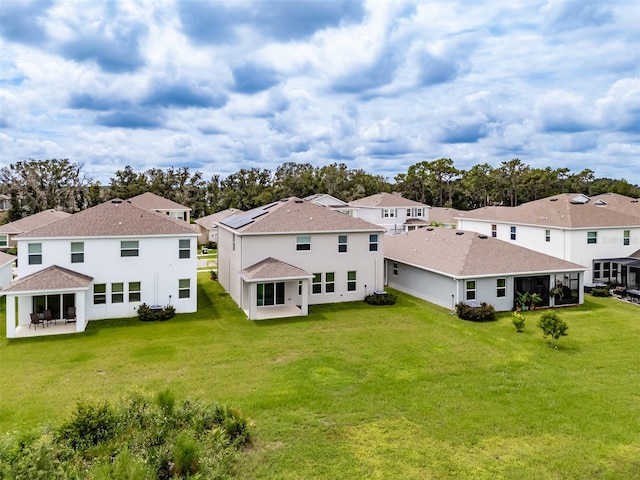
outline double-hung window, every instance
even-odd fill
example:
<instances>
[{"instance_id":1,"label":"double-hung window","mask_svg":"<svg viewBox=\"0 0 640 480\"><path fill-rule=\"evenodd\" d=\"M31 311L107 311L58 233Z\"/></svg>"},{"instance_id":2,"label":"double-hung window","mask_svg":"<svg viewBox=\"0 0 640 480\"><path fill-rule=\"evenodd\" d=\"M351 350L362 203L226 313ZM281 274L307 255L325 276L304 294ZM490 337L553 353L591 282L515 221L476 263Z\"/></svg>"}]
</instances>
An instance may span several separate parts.
<instances>
[{"instance_id":1,"label":"double-hung window","mask_svg":"<svg viewBox=\"0 0 640 480\"><path fill-rule=\"evenodd\" d=\"M386 218L394 218L397 216L396 213L396 209L390 208L384 208L383 211L383 217Z\"/></svg>"},{"instance_id":2,"label":"double-hung window","mask_svg":"<svg viewBox=\"0 0 640 480\"><path fill-rule=\"evenodd\" d=\"M84 242L71 242L71 263L84 263Z\"/></svg>"},{"instance_id":3,"label":"double-hung window","mask_svg":"<svg viewBox=\"0 0 640 480\"><path fill-rule=\"evenodd\" d=\"M139 302L141 299L141 282L129 282L128 287L129 285L129 302Z\"/></svg>"},{"instance_id":4,"label":"double-hung window","mask_svg":"<svg viewBox=\"0 0 640 480\"><path fill-rule=\"evenodd\" d=\"M491 234L492 238L496 238L497 236L497 224L492 224L491 227Z\"/></svg>"},{"instance_id":5,"label":"double-hung window","mask_svg":"<svg viewBox=\"0 0 640 480\"><path fill-rule=\"evenodd\" d=\"M587 244L597 244L597 231L590 231L588 232L587 233Z\"/></svg>"},{"instance_id":6,"label":"double-hung window","mask_svg":"<svg viewBox=\"0 0 640 480\"><path fill-rule=\"evenodd\" d=\"M94 284L93 289L93 303L97 305L98 304L106 304L106 284Z\"/></svg>"},{"instance_id":7,"label":"double-hung window","mask_svg":"<svg viewBox=\"0 0 640 480\"><path fill-rule=\"evenodd\" d=\"M623 245L626 246L630 245L630 230L624 230L623 233Z\"/></svg>"},{"instance_id":8,"label":"double-hung window","mask_svg":"<svg viewBox=\"0 0 640 480\"><path fill-rule=\"evenodd\" d=\"M348 247L348 239L347 235L338 235L338 252L341 253L347 253Z\"/></svg>"},{"instance_id":9,"label":"double-hung window","mask_svg":"<svg viewBox=\"0 0 640 480\"><path fill-rule=\"evenodd\" d=\"M369 251L374 252L374 251L378 251L378 234L370 234L369 237Z\"/></svg>"},{"instance_id":10,"label":"double-hung window","mask_svg":"<svg viewBox=\"0 0 640 480\"><path fill-rule=\"evenodd\" d=\"M510 239L514 241L516 240L517 236L517 231L516 226L511 226L510 229Z\"/></svg>"},{"instance_id":11,"label":"double-hung window","mask_svg":"<svg viewBox=\"0 0 640 480\"><path fill-rule=\"evenodd\" d=\"M322 293L322 274L320 273L315 273L313 274L312 285L312 294L318 294Z\"/></svg>"},{"instance_id":12,"label":"double-hung window","mask_svg":"<svg viewBox=\"0 0 640 480\"><path fill-rule=\"evenodd\" d=\"M546 229L545 232L545 242L550 242L551 240L551 231L550 229Z\"/></svg>"},{"instance_id":13,"label":"double-hung window","mask_svg":"<svg viewBox=\"0 0 640 480\"><path fill-rule=\"evenodd\" d=\"M139 256L139 243L136 239L132 241L121 241L121 257L135 257Z\"/></svg>"},{"instance_id":14,"label":"double-hung window","mask_svg":"<svg viewBox=\"0 0 640 480\"><path fill-rule=\"evenodd\" d=\"M4 234L0 234L0 247L7 247L8 245L8 235Z\"/></svg>"},{"instance_id":15,"label":"double-hung window","mask_svg":"<svg viewBox=\"0 0 640 480\"><path fill-rule=\"evenodd\" d=\"M34 243L32 244L28 244L28 265L42 265L42 243Z\"/></svg>"},{"instance_id":16,"label":"double-hung window","mask_svg":"<svg viewBox=\"0 0 640 480\"><path fill-rule=\"evenodd\" d=\"M334 293L335 291L335 272L326 272L325 275L325 293Z\"/></svg>"},{"instance_id":17,"label":"double-hung window","mask_svg":"<svg viewBox=\"0 0 640 480\"><path fill-rule=\"evenodd\" d=\"M496 293L496 297L501 298L506 297L506 279L504 278L498 278L496 281L496 289L497 287Z\"/></svg>"},{"instance_id":18,"label":"double-hung window","mask_svg":"<svg viewBox=\"0 0 640 480\"><path fill-rule=\"evenodd\" d=\"M178 298L190 298L190 279L188 278L186 279L179 279L179 283Z\"/></svg>"},{"instance_id":19,"label":"double-hung window","mask_svg":"<svg viewBox=\"0 0 640 480\"><path fill-rule=\"evenodd\" d=\"M180 239L179 242L179 258L181 259L185 259L190 258L191 249L190 247L190 243L191 243L190 239Z\"/></svg>"},{"instance_id":20,"label":"double-hung window","mask_svg":"<svg viewBox=\"0 0 640 480\"><path fill-rule=\"evenodd\" d=\"M311 237L309 236L297 236L296 239L296 250L299 251L307 251L311 250Z\"/></svg>"},{"instance_id":21,"label":"double-hung window","mask_svg":"<svg viewBox=\"0 0 640 480\"><path fill-rule=\"evenodd\" d=\"M111 303L124 303L124 285L121 281L120 283L111 283Z\"/></svg>"},{"instance_id":22,"label":"double-hung window","mask_svg":"<svg viewBox=\"0 0 640 480\"><path fill-rule=\"evenodd\" d=\"M348 271L347 274L347 291L356 291L357 285L357 275L356 271Z\"/></svg>"},{"instance_id":23,"label":"double-hung window","mask_svg":"<svg viewBox=\"0 0 640 480\"><path fill-rule=\"evenodd\" d=\"M397 262L393 262L392 264L392 268L393 276L398 276L398 264Z\"/></svg>"},{"instance_id":24,"label":"double-hung window","mask_svg":"<svg viewBox=\"0 0 640 480\"><path fill-rule=\"evenodd\" d=\"M466 285L465 297L467 301L474 301L476 298L476 281L474 280L469 280L467 281L465 287Z\"/></svg>"}]
</instances>

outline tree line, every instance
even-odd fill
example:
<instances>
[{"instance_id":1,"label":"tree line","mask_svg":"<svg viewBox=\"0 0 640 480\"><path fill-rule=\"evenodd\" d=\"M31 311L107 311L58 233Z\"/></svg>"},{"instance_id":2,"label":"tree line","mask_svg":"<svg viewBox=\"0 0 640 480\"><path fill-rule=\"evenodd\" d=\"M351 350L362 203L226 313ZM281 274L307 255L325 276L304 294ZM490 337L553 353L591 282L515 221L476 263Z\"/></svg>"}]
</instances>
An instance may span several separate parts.
<instances>
[{"instance_id":1,"label":"tree line","mask_svg":"<svg viewBox=\"0 0 640 480\"><path fill-rule=\"evenodd\" d=\"M162 169L154 168L138 173L129 166L115 172L108 186L93 180L84 173L82 165L63 159L19 161L0 170L0 192L10 196L12 206L5 221L13 221L47 209L59 209L73 213L113 198L128 199L145 192L151 192L191 208L193 217L197 218L229 208L246 210L290 196L303 198L316 193L326 193L347 202L381 192L392 192L432 206L443 206L466 210L491 205L507 205L511 206L561 193L583 193L590 196L610 192L640 198L640 187L621 179L597 178L589 168L573 174L568 168L534 168L517 159L505 161L495 168L486 163L472 166L469 170L456 168L452 159L442 158L432 161L421 161L410 166L406 172L397 174L392 181L380 175L374 175L339 162L317 167L307 163L286 162L273 171L257 168L241 169L223 178L217 174L206 180L202 173L185 167Z\"/></svg>"}]
</instances>

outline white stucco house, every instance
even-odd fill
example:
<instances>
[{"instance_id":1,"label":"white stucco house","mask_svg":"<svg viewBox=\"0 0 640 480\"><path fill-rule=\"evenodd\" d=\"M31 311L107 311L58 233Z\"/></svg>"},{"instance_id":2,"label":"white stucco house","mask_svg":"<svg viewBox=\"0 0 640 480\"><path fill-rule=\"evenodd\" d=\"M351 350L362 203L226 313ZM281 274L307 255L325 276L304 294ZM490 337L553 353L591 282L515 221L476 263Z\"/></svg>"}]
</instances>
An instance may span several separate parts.
<instances>
[{"instance_id":1,"label":"white stucco house","mask_svg":"<svg viewBox=\"0 0 640 480\"><path fill-rule=\"evenodd\" d=\"M458 302L477 304L485 302L494 306L497 311L508 311L513 310L517 292L539 293L543 300L538 306L557 306L583 303L584 267L579 265L474 232L440 228L427 227L422 229L385 238L385 281L388 286L446 308L453 309ZM557 285L565 287L562 296L556 297L550 294L551 288Z\"/></svg>"},{"instance_id":2,"label":"white stucco house","mask_svg":"<svg viewBox=\"0 0 640 480\"><path fill-rule=\"evenodd\" d=\"M21 329L30 328L31 314L50 313L57 323L63 323L71 310L75 315L75 331L82 332L89 321L110 318L124 318L136 316L136 309L142 303L162 307L170 304L180 313L197 311L197 232L185 222L134 205L130 202L114 199L16 237L18 252L17 278L0 293L6 295L7 337L12 338L20 335Z\"/></svg>"},{"instance_id":3,"label":"white stucco house","mask_svg":"<svg viewBox=\"0 0 640 480\"><path fill-rule=\"evenodd\" d=\"M8 286L13 279L13 270L16 258L15 256L4 252L0 251L0 290L1 290Z\"/></svg>"},{"instance_id":4,"label":"white stucco house","mask_svg":"<svg viewBox=\"0 0 640 480\"><path fill-rule=\"evenodd\" d=\"M240 209L230 208L195 220L195 222L198 227L199 232L198 243L201 245L206 245L209 243L217 243L218 239L218 230L217 223L225 218L243 212Z\"/></svg>"},{"instance_id":5,"label":"white stucco house","mask_svg":"<svg viewBox=\"0 0 640 480\"><path fill-rule=\"evenodd\" d=\"M250 319L280 318L307 315L309 305L362 300L366 295L383 288L383 239L384 229L374 224L339 213L329 208L296 198L288 198L218 221L218 280L234 300Z\"/></svg>"},{"instance_id":6,"label":"white stucco house","mask_svg":"<svg viewBox=\"0 0 640 480\"><path fill-rule=\"evenodd\" d=\"M418 202L385 192L372 195L349 203L349 205L353 211L353 216L378 225L384 228L387 234L395 234L420 228L429 225L429 206Z\"/></svg>"},{"instance_id":7,"label":"white stucco house","mask_svg":"<svg viewBox=\"0 0 640 480\"><path fill-rule=\"evenodd\" d=\"M513 207L494 206L463 212L457 217L459 229L473 231L585 266L587 270L585 276L587 283L616 282L637 288L640 281L640 263L633 256L640 248L640 205L637 199L611 194L590 198L582 194L561 194Z\"/></svg>"},{"instance_id":8,"label":"white stucco house","mask_svg":"<svg viewBox=\"0 0 640 480\"><path fill-rule=\"evenodd\" d=\"M138 207L158 212L174 218L186 221L188 225L190 222L191 208L178 203L150 192L146 192L129 199L127 200Z\"/></svg>"},{"instance_id":9,"label":"white stucco house","mask_svg":"<svg viewBox=\"0 0 640 480\"><path fill-rule=\"evenodd\" d=\"M0 225L0 250L6 250L16 246L15 237L21 234L68 217L72 214L59 210L49 209L12 222Z\"/></svg>"}]
</instances>

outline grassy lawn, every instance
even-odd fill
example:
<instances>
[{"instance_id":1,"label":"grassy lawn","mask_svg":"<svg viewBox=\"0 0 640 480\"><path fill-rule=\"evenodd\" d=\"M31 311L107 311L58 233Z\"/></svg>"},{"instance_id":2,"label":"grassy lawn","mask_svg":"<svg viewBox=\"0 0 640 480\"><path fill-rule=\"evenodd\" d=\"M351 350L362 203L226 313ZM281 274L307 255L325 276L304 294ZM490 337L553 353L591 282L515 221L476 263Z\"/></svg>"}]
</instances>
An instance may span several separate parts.
<instances>
[{"instance_id":1,"label":"grassy lawn","mask_svg":"<svg viewBox=\"0 0 640 480\"><path fill-rule=\"evenodd\" d=\"M249 322L220 287L203 272L199 277L199 312L160 323L143 323L134 319L91 322L85 334L9 341L4 336L4 311L0 312L2 321L0 347L0 431L58 421L80 397L112 399L133 389L151 393L170 385L179 397L214 399L239 408L254 421L255 442L238 468L238 478L308 479L315 478L419 479L438 478L518 479L575 478L640 478L640 308L612 299L588 297L584 307L558 310L569 325L568 337L560 338L557 349L551 349L536 325L540 312L526 312L525 332L516 334L509 314L490 324L465 323L443 309L402 294L394 307L373 307L360 303L310 307L310 316L299 320Z\"/></svg>"}]
</instances>

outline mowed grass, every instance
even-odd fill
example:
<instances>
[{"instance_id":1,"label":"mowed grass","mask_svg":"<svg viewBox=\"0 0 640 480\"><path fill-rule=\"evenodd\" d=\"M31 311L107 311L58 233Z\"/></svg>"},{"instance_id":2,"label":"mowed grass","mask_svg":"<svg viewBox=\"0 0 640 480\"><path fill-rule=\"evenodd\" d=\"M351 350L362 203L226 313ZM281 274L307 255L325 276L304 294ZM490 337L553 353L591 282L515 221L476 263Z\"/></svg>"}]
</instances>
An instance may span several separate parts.
<instances>
[{"instance_id":1,"label":"mowed grass","mask_svg":"<svg viewBox=\"0 0 640 480\"><path fill-rule=\"evenodd\" d=\"M310 479L366 478L439 479L448 478L503 479L640 478L640 307L614 300L588 297L585 307L558 310L569 325L568 336L558 340L558 349L551 348L536 325L540 312L526 312L525 332L517 334L507 313L494 323L476 324L459 320L448 311L400 293L395 307L370 307L363 302L311 307L309 316L302 319L250 322L206 272L199 275L199 312L160 323L142 323L135 319L91 322L85 334L46 338L0 341L0 432L57 422L73 409L78 398L114 400L132 389L151 393L171 386L178 396L214 400L239 408L254 421L254 442L238 466L237 478Z\"/></svg>"}]
</instances>

